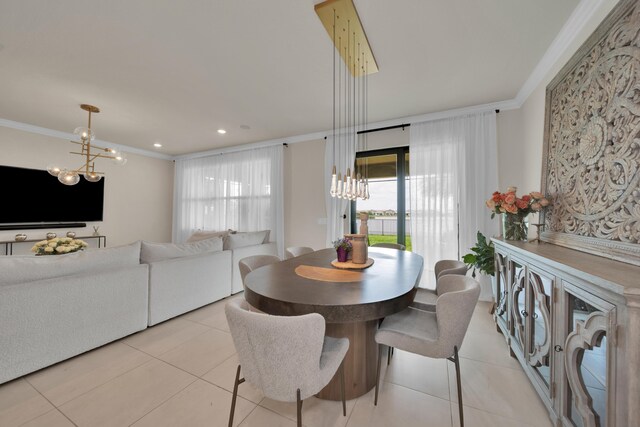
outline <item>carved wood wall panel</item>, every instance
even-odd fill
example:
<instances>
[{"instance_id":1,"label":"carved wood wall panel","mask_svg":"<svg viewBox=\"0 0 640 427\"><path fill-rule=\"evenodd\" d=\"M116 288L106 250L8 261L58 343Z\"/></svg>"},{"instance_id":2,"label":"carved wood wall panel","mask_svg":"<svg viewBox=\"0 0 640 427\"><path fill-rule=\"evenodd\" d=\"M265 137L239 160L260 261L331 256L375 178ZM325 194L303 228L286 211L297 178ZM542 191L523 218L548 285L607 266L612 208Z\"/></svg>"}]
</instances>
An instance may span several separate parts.
<instances>
[{"instance_id":1,"label":"carved wood wall panel","mask_svg":"<svg viewBox=\"0 0 640 427\"><path fill-rule=\"evenodd\" d=\"M545 230L542 240L640 265L640 0L622 0L552 82L547 86L545 137L542 183L543 190L554 202L544 215Z\"/></svg>"}]
</instances>

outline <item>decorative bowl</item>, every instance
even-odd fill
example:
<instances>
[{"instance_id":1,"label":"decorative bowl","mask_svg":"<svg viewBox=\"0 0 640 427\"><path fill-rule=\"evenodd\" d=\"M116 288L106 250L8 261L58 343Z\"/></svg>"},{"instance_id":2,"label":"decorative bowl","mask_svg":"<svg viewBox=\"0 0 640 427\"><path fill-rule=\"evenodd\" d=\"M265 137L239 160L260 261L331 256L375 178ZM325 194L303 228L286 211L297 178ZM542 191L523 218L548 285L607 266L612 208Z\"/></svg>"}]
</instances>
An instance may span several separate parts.
<instances>
[{"instance_id":1,"label":"decorative bowl","mask_svg":"<svg viewBox=\"0 0 640 427\"><path fill-rule=\"evenodd\" d=\"M27 235L23 233L20 233L15 235L15 241L25 241L27 239Z\"/></svg>"}]
</instances>

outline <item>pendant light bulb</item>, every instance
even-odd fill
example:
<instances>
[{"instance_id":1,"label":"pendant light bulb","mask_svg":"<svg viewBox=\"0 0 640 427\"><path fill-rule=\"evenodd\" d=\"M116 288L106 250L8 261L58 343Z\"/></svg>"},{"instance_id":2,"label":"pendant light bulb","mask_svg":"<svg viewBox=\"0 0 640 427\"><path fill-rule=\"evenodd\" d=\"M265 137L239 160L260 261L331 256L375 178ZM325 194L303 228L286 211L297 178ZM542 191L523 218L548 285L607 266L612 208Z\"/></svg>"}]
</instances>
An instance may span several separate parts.
<instances>
[{"instance_id":1,"label":"pendant light bulb","mask_svg":"<svg viewBox=\"0 0 640 427\"><path fill-rule=\"evenodd\" d=\"M332 170L332 174L330 192L331 197L336 197L337 187L337 185L336 166L334 165Z\"/></svg>"},{"instance_id":2,"label":"pendant light bulb","mask_svg":"<svg viewBox=\"0 0 640 427\"><path fill-rule=\"evenodd\" d=\"M343 178L342 198L346 200L348 200L348 179L351 178L347 175L349 174L345 174Z\"/></svg>"},{"instance_id":3,"label":"pendant light bulb","mask_svg":"<svg viewBox=\"0 0 640 427\"><path fill-rule=\"evenodd\" d=\"M342 182L342 178L340 173L338 173L336 197L341 198L342 198L342 187L343 183Z\"/></svg>"},{"instance_id":4,"label":"pendant light bulb","mask_svg":"<svg viewBox=\"0 0 640 427\"><path fill-rule=\"evenodd\" d=\"M350 174L350 169L348 168L346 173L345 176L345 182L343 198L344 198L348 200L350 199L351 193L352 182Z\"/></svg>"},{"instance_id":5,"label":"pendant light bulb","mask_svg":"<svg viewBox=\"0 0 640 427\"><path fill-rule=\"evenodd\" d=\"M358 183L355 171L355 168L352 172L351 177L352 186L351 191L351 198L350 198L352 201L357 199Z\"/></svg>"}]
</instances>

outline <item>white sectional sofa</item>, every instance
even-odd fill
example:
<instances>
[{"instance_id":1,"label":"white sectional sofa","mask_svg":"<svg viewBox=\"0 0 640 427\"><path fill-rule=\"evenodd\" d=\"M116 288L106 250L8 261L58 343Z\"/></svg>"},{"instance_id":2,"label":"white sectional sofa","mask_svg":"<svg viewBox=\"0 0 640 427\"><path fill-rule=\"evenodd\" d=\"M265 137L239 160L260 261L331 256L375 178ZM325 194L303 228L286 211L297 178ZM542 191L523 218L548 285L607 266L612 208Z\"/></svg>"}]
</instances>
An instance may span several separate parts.
<instances>
[{"instance_id":1,"label":"white sectional sofa","mask_svg":"<svg viewBox=\"0 0 640 427\"><path fill-rule=\"evenodd\" d=\"M151 326L226 297L231 294L232 271L232 256L231 251L223 251L223 242L220 237L179 245L142 242L141 261L149 264L149 310L148 325Z\"/></svg>"},{"instance_id":2,"label":"white sectional sofa","mask_svg":"<svg viewBox=\"0 0 640 427\"><path fill-rule=\"evenodd\" d=\"M224 298L243 289L238 266L239 260L247 256L265 254L277 255L276 243L268 243L268 231L263 238L253 233L238 233L237 237L224 242L222 238L180 245L139 242L117 247L87 250L83 252L52 256L0 256L0 384L98 347L174 317Z\"/></svg>"},{"instance_id":3,"label":"white sectional sofa","mask_svg":"<svg viewBox=\"0 0 640 427\"><path fill-rule=\"evenodd\" d=\"M139 263L140 241L129 245L57 256L0 256L0 384L71 357L146 328L148 315L148 266Z\"/></svg>"}]
</instances>

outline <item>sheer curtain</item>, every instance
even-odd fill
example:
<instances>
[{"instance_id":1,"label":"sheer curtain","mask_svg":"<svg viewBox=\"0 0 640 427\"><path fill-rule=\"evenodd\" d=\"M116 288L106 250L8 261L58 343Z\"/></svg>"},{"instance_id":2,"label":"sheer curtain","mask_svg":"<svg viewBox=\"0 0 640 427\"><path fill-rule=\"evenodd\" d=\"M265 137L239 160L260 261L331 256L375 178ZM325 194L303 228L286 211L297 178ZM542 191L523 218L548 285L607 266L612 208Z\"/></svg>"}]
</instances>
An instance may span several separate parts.
<instances>
[{"instance_id":1,"label":"sheer curtain","mask_svg":"<svg viewBox=\"0 0 640 427\"><path fill-rule=\"evenodd\" d=\"M423 256L425 263L421 286L435 288L434 263L442 259L460 259L475 243L477 230L491 237L497 230L497 222L490 221L490 213L483 202L497 189L497 149L495 112L449 118L429 122L412 124L410 130L410 201L411 227L413 251Z\"/></svg>"},{"instance_id":2,"label":"sheer curtain","mask_svg":"<svg viewBox=\"0 0 640 427\"><path fill-rule=\"evenodd\" d=\"M327 247L331 247L331 243L345 234L344 225L349 223L350 210L348 208L350 201L331 197L329 193L331 182L331 174L333 165L335 165L338 173L344 174L348 168L353 169L355 162L356 141L352 138L348 138L346 134L341 136L336 135L335 144L332 136L327 137L325 148L325 174L324 181L327 222L326 243ZM342 218L346 214L348 218Z\"/></svg>"},{"instance_id":3,"label":"sheer curtain","mask_svg":"<svg viewBox=\"0 0 640 427\"><path fill-rule=\"evenodd\" d=\"M173 242L183 242L197 229L222 231L229 229L245 231L271 230L270 239L277 242L279 254L283 255L284 230L283 221L283 145L236 152L200 158L176 161L174 195Z\"/></svg>"}]
</instances>

